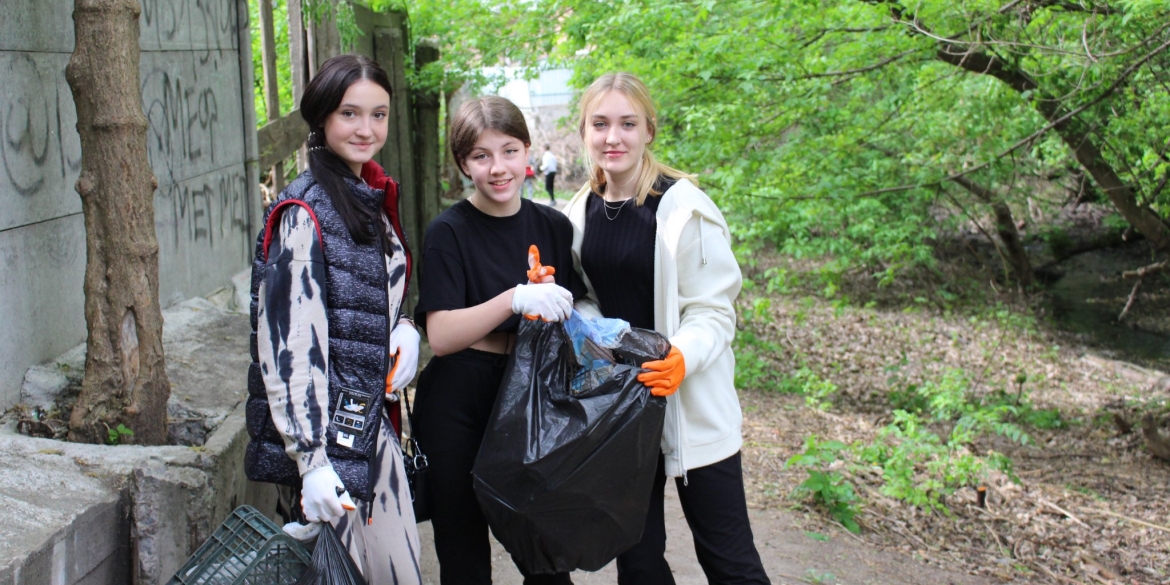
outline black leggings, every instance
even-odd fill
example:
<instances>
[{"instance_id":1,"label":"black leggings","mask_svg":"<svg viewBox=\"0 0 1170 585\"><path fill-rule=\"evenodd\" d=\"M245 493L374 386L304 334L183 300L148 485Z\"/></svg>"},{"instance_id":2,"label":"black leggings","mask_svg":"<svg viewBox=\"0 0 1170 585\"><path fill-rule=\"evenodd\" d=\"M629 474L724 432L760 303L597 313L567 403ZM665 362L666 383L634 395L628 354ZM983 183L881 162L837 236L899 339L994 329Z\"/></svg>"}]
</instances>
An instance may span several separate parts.
<instances>
[{"instance_id":1,"label":"black leggings","mask_svg":"<svg viewBox=\"0 0 1170 585\"><path fill-rule=\"evenodd\" d=\"M556 171L552 172L546 173L545 178L545 184L547 193L549 196L551 201L555 204L555 200L554 187Z\"/></svg>"},{"instance_id":2,"label":"black leggings","mask_svg":"<svg viewBox=\"0 0 1170 585\"><path fill-rule=\"evenodd\" d=\"M414 409L418 441L429 462L428 479L436 553L440 564L440 584L445 585L491 584L491 551L486 520L481 511L472 487L472 470L503 376L508 356L470 349L453 354L433 358L420 376ZM524 576L525 585L549 585L572 584L568 574Z\"/></svg>"},{"instance_id":3,"label":"black leggings","mask_svg":"<svg viewBox=\"0 0 1170 585\"><path fill-rule=\"evenodd\" d=\"M731 457L707 466L689 470L686 485L677 477L676 484L682 508L692 533L697 559L711 585L743 584L766 585L770 583L755 545L748 518L742 473L740 452ZM660 454L656 480L652 491L650 505L641 543L617 557L618 585L675 585L672 572L664 556L666 541L664 514L664 491L665 485L664 460Z\"/></svg>"}]
</instances>

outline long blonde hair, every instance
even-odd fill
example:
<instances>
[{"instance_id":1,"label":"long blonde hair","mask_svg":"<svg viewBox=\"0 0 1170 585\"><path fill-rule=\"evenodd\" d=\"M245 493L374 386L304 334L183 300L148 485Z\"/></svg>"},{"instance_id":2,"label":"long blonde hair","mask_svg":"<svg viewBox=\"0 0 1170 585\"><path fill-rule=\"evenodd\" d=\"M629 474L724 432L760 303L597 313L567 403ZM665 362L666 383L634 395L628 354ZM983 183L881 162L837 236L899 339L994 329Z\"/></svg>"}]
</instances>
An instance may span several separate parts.
<instances>
[{"instance_id":1,"label":"long blonde hair","mask_svg":"<svg viewBox=\"0 0 1170 585\"><path fill-rule=\"evenodd\" d=\"M579 134L584 141L589 116L603 96L612 90L622 93L630 103L643 117L652 143L657 133L657 121L655 108L646 85L634 74L623 72L616 72L603 75L595 80L583 93L579 101ZM659 176L663 175L676 180L685 178L694 182L694 176L666 165L657 161L652 154L648 144L643 153L638 172L635 178L635 197L636 205L642 205L648 195L662 195L653 188ZM589 176L590 189L599 194L606 183L604 170L594 161L590 161L591 169Z\"/></svg>"}]
</instances>

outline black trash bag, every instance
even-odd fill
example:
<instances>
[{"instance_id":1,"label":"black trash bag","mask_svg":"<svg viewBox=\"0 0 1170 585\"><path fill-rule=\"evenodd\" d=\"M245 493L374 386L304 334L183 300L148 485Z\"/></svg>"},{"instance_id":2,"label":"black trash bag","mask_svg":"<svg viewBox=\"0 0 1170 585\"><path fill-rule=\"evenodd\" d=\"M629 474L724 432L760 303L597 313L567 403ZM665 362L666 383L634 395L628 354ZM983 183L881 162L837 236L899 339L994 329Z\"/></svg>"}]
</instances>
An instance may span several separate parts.
<instances>
[{"instance_id":1,"label":"black trash bag","mask_svg":"<svg viewBox=\"0 0 1170 585\"><path fill-rule=\"evenodd\" d=\"M632 328L620 321L625 330L608 349L574 331L572 341L566 324L524 320L473 469L473 485L482 509L496 537L524 570L534 575L583 569L595 572L640 541L657 466L666 405L666 399L653 396L636 378L644 361L663 359L670 349L669 341L654 331ZM574 352L574 339L583 355L580 364Z\"/></svg>"},{"instance_id":2,"label":"black trash bag","mask_svg":"<svg viewBox=\"0 0 1170 585\"><path fill-rule=\"evenodd\" d=\"M311 564L296 585L368 585L363 575L338 538L335 531L331 525L326 524L321 527L313 552Z\"/></svg>"}]
</instances>

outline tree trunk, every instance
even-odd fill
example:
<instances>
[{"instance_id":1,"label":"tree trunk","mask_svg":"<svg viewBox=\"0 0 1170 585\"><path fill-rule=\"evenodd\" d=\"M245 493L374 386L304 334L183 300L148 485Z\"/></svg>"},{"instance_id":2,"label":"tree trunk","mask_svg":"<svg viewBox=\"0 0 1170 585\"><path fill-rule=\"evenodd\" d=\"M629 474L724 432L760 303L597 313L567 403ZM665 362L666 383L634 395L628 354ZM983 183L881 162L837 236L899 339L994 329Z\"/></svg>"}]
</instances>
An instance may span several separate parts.
<instances>
[{"instance_id":1,"label":"tree trunk","mask_svg":"<svg viewBox=\"0 0 1170 585\"><path fill-rule=\"evenodd\" d=\"M139 5L137 0L74 0L75 48L65 73L75 101L82 154L82 169L75 187L82 199L87 245L87 264L84 280L86 321L88 329L86 367L81 393L70 418L70 440L90 443L121 442L162 445L168 441L167 402L171 390L166 376L162 340L162 320L158 297L158 244L154 226L153 194L157 184L149 166L146 135L147 124L139 91ZM134 434L116 433L119 423Z\"/></svg>"},{"instance_id":2,"label":"tree trunk","mask_svg":"<svg viewBox=\"0 0 1170 585\"><path fill-rule=\"evenodd\" d=\"M1026 288L1034 285L1034 277L1032 268L1018 232L1015 221L1009 206L991 190L978 184L964 176L960 176L954 180L986 204L991 206L996 217L996 231L1007 251L1014 276L1019 284Z\"/></svg>"},{"instance_id":3,"label":"tree trunk","mask_svg":"<svg viewBox=\"0 0 1170 585\"><path fill-rule=\"evenodd\" d=\"M1106 195L1124 218L1159 250L1170 251L1170 229L1153 210L1139 204L1131 186L1125 183L1105 158L1090 133L1084 130L1084 124L1074 117L1055 126L1054 130L1073 152L1075 158ZM1032 99L1035 109L1050 123L1060 119L1068 112L1059 101L1041 91L1038 83L1023 72L994 56L972 50L968 47L941 42L936 55L940 60L970 72L988 75L999 79L1018 92L1031 91L1036 92Z\"/></svg>"}]
</instances>

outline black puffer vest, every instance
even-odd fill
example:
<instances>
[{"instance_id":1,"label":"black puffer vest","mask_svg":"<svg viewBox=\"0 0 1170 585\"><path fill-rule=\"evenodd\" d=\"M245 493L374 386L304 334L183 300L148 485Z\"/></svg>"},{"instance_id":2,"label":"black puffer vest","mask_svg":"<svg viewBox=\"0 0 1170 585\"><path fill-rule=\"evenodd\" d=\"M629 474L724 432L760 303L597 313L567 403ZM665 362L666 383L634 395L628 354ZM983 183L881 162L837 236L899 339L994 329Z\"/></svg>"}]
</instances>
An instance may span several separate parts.
<instances>
[{"instance_id":1,"label":"black puffer vest","mask_svg":"<svg viewBox=\"0 0 1170 585\"><path fill-rule=\"evenodd\" d=\"M385 394L385 380L389 366L387 343L391 323L388 315L387 276L381 237L368 245L357 245L323 189L307 170L291 183L265 213L263 229L257 239L251 279L251 363L248 376L247 426L251 440L246 452L245 469L250 480L298 486L301 480L296 463L285 451L285 445L273 422L259 358L257 333L258 293L268 263L267 249L280 214L275 212L289 205L305 205L317 221L326 267L326 310L328 321L328 412L321 417L329 460L352 497L369 501L373 482L370 466L376 446ZM356 396L366 401L362 423L363 434L350 433L354 438L350 448L337 444L339 428L335 414L343 394L347 401ZM350 182L353 195L369 206L383 207L384 191L372 189L362 182ZM405 239L393 213L392 222L405 250Z\"/></svg>"}]
</instances>

